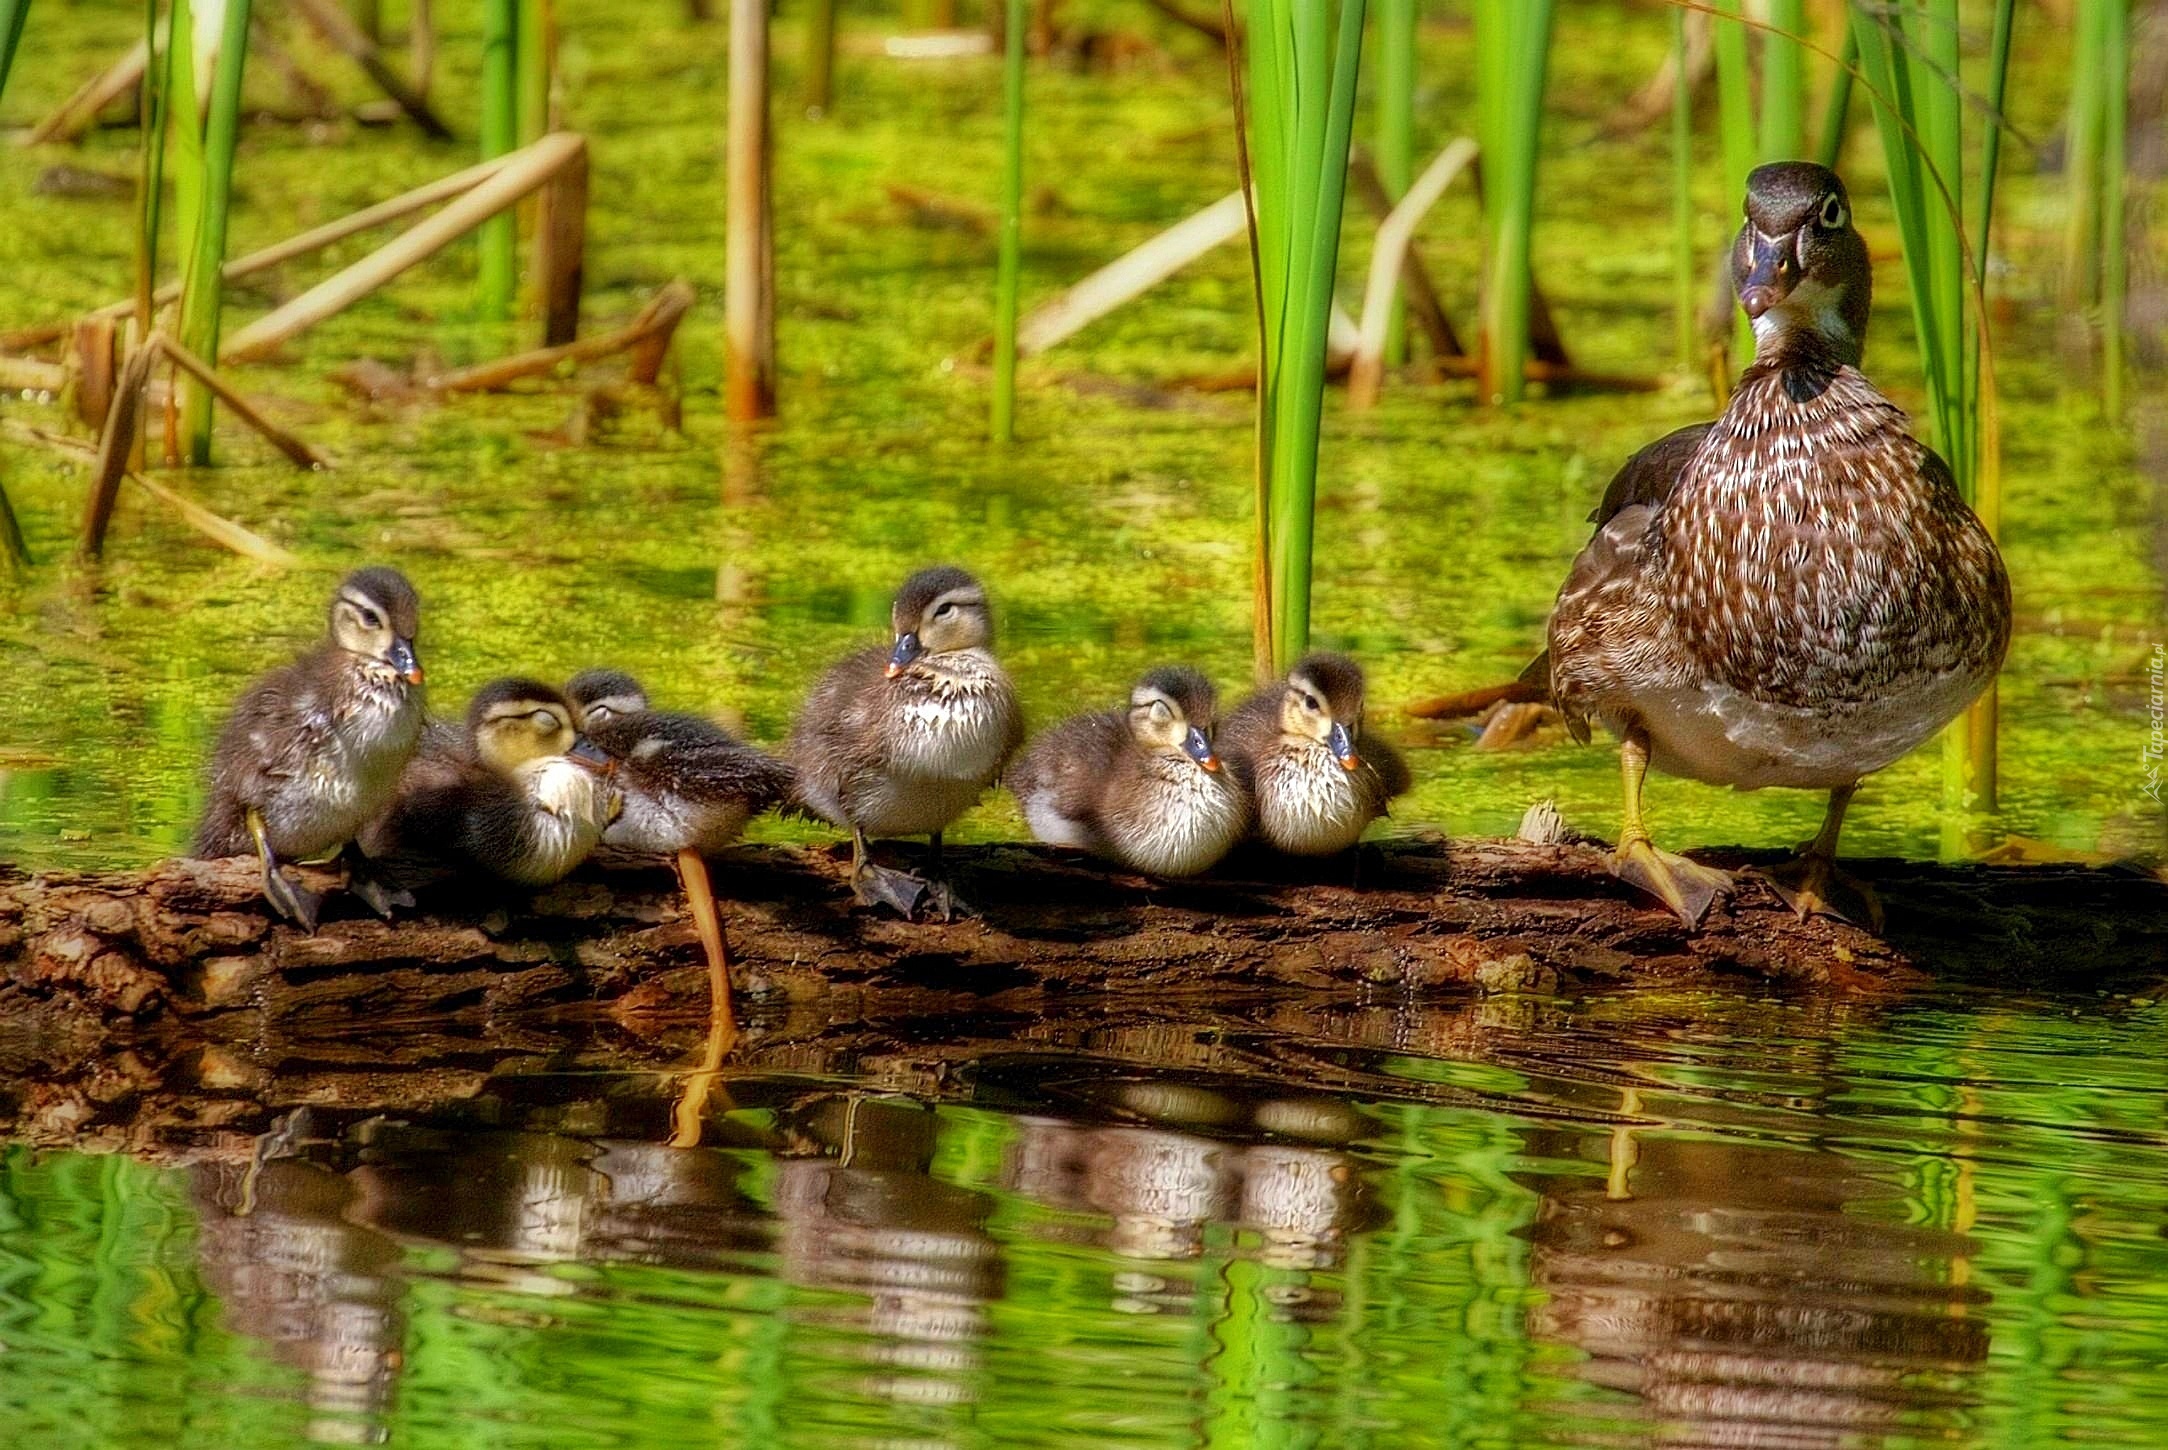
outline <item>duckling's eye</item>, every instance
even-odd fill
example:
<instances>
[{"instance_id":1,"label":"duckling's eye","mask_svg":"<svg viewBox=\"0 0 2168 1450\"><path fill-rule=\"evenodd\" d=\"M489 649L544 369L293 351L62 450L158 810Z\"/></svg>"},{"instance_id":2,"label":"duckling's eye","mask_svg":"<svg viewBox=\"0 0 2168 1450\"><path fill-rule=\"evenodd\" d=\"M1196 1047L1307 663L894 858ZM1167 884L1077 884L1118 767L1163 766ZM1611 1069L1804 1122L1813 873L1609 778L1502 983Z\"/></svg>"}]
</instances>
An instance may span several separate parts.
<instances>
[{"instance_id":1,"label":"duckling's eye","mask_svg":"<svg viewBox=\"0 0 2168 1450\"><path fill-rule=\"evenodd\" d=\"M362 609L360 613L360 621L366 629L375 630L381 627L381 617L372 610Z\"/></svg>"},{"instance_id":2,"label":"duckling's eye","mask_svg":"<svg viewBox=\"0 0 2168 1450\"><path fill-rule=\"evenodd\" d=\"M1302 697L1302 702L1306 710L1315 713L1321 711L1322 707L1318 699L1311 695L1305 693Z\"/></svg>"},{"instance_id":3,"label":"duckling's eye","mask_svg":"<svg viewBox=\"0 0 2168 1450\"><path fill-rule=\"evenodd\" d=\"M956 606L953 602L944 602L938 606L935 612L936 619L950 616L955 612Z\"/></svg>"},{"instance_id":4,"label":"duckling's eye","mask_svg":"<svg viewBox=\"0 0 2168 1450\"><path fill-rule=\"evenodd\" d=\"M1818 219L1821 227L1828 230L1839 230L1846 224L1847 216L1845 205L1840 197L1833 193L1824 198Z\"/></svg>"},{"instance_id":5,"label":"duckling's eye","mask_svg":"<svg viewBox=\"0 0 2168 1450\"><path fill-rule=\"evenodd\" d=\"M546 729L555 729L559 723L554 713L546 709L537 709L529 716L533 723Z\"/></svg>"}]
</instances>

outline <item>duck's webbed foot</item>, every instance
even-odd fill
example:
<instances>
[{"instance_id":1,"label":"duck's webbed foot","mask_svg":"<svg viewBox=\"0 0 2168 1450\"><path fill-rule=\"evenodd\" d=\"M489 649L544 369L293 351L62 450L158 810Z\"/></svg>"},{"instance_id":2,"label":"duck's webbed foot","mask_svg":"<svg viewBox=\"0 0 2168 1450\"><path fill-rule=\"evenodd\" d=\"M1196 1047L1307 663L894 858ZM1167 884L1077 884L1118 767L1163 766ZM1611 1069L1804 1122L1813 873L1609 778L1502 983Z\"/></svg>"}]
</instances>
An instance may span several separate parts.
<instances>
[{"instance_id":1,"label":"duck's webbed foot","mask_svg":"<svg viewBox=\"0 0 2168 1450\"><path fill-rule=\"evenodd\" d=\"M396 909L414 909L417 901L410 891L392 886L377 873L374 863L355 843L349 842L341 854L346 867L346 885L349 892L364 902L380 918L390 921Z\"/></svg>"},{"instance_id":2,"label":"duck's webbed foot","mask_svg":"<svg viewBox=\"0 0 2168 1450\"><path fill-rule=\"evenodd\" d=\"M320 895L300 886L284 873L268 840L267 828L259 812L251 808L246 815L247 825L260 861L265 898L280 915L312 935L316 931L322 899Z\"/></svg>"},{"instance_id":3,"label":"duck's webbed foot","mask_svg":"<svg viewBox=\"0 0 2168 1450\"><path fill-rule=\"evenodd\" d=\"M886 906L907 920L915 919L920 904L932 896L936 885L909 872L883 867L867 862L854 869L851 879L854 898L858 904L871 907Z\"/></svg>"},{"instance_id":4,"label":"duck's webbed foot","mask_svg":"<svg viewBox=\"0 0 2168 1450\"><path fill-rule=\"evenodd\" d=\"M1714 901L1734 889L1732 878L1721 870L1700 865L1684 857L1658 849L1645 837L1629 837L1607 858L1610 871L1621 880L1661 900L1689 928L1697 927Z\"/></svg>"},{"instance_id":5,"label":"duck's webbed foot","mask_svg":"<svg viewBox=\"0 0 2168 1450\"><path fill-rule=\"evenodd\" d=\"M1802 921L1818 913L1881 933L1886 917L1879 896L1871 885L1839 867L1833 857L1810 851L1791 861L1758 872Z\"/></svg>"}]
</instances>

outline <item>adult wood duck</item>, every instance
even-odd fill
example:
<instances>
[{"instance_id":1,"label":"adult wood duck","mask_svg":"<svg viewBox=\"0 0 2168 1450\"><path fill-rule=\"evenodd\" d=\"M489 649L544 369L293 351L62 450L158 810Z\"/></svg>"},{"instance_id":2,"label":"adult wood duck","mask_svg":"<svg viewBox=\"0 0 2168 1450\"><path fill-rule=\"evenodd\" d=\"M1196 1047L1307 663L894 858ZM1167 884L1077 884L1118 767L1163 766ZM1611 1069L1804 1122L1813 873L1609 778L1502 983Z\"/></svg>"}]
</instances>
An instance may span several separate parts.
<instances>
[{"instance_id":1,"label":"adult wood duck","mask_svg":"<svg viewBox=\"0 0 2168 1450\"><path fill-rule=\"evenodd\" d=\"M946 917L954 900L945 883L874 866L868 859L867 838L928 833L931 863L938 871L942 832L994 782L1023 739L1021 717L1012 683L988 649L992 631L986 596L977 579L957 567L934 567L907 579L892 603L893 645L857 652L832 667L811 692L785 752L799 774L799 801L814 813L853 832L853 891L862 904L886 903L908 918L926 898Z\"/></svg>"},{"instance_id":2,"label":"adult wood duck","mask_svg":"<svg viewBox=\"0 0 2168 1450\"><path fill-rule=\"evenodd\" d=\"M1732 259L1733 284L1756 333L1756 355L1724 413L1715 423L1670 434L1634 456L1612 482L1550 619L1547 653L1534 664L1579 739L1594 718L1620 738L1626 806L1613 871L1656 895L1691 926L1731 884L1724 874L1654 848L1641 814L1646 769L1747 789L1779 785L1830 791L1824 826L1796 862L1769 874L1801 916L1818 911L1880 920L1879 902L1834 866L1841 820L1861 778L1904 756L1960 713L1996 676L2010 632L2010 585L1994 542L1960 497L1948 464L1911 436L1905 415L1859 372L1872 275L1842 182L1820 165L1777 162L1752 172Z\"/></svg>"},{"instance_id":3,"label":"adult wood duck","mask_svg":"<svg viewBox=\"0 0 2168 1450\"><path fill-rule=\"evenodd\" d=\"M328 639L310 652L259 680L241 697L219 735L213 758L210 799L193 848L200 858L256 853L261 863L265 897L278 912L310 932L315 930L321 899L282 873L279 861L345 856L349 889L383 917L413 900L385 886L353 843L362 827L391 803L402 771L417 748L425 718L422 668L415 651L420 600L409 582L394 569L371 566L343 579L330 602Z\"/></svg>"},{"instance_id":4,"label":"adult wood duck","mask_svg":"<svg viewBox=\"0 0 2168 1450\"><path fill-rule=\"evenodd\" d=\"M1250 696L1227 719L1219 739L1234 772L1255 801L1256 835L1280 852L1305 856L1333 855L1354 846L1369 823L1386 812L1389 801L1409 789L1411 777L1403 760L1387 742L1363 735L1365 680L1359 665L1342 655L1320 652L1301 659L1283 679Z\"/></svg>"},{"instance_id":5,"label":"adult wood duck","mask_svg":"<svg viewBox=\"0 0 2168 1450\"><path fill-rule=\"evenodd\" d=\"M1080 715L1051 728L1036 739L1005 776L1037 840L1091 851L1142 873L1175 877L1193 875L1217 863L1245 832L1250 808L1246 791L1220 763L1211 742L1216 696L1210 681L1193 669L1174 667L1152 670L1132 690L1128 708Z\"/></svg>"},{"instance_id":6,"label":"adult wood duck","mask_svg":"<svg viewBox=\"0 0 2168 1450\"><path fill-rule=\"evenodd\" d=\"M587 858L620 808L622 796L610 780L611 762L576 732L572 706L555 687L533 679L505 678L486 684L469 703L464 731L435 722L402 777L393 807L367 830L363 839L370 852L408 879L419 879L435 868L476 867L517 885L539 887L555 883Z\"/></svg>"},{"instance_id":7,"label":"adult wood duck","mask_svg":"<svg viewBox=\"0 0 2168 1450\"><path fill-rule=\"evenodd\" d=\"M797 776L790 766L739 740L701 716L651 710L645 690L631 676L615 671L591 670L574 677L566 691L589 742L616 765L614 780L623 797L623 810L603 833L604 844L673 860L707 958L717 1019L729 1021L728 958L704 856L737 841L750 817L780 805L793 791Z\"/></svg>"}]
</instances>

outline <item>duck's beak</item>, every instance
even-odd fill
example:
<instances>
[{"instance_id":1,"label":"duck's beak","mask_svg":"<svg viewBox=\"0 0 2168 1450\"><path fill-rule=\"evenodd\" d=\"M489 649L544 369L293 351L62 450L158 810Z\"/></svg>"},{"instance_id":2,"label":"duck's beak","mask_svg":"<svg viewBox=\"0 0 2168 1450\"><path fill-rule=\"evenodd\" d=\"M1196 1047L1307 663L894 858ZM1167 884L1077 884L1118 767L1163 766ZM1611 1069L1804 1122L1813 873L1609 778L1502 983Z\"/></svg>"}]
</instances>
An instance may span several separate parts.
<instances>
[{"instance_id":1,"label":"duck's beak","mask_svg":"<svg viewBox=\"0 0 2168 1450\"><path fill-rule=\"evenodd\" d=\"M424 672L410 640L395 637L384 660L397 674L400 679L409 684L421 684L424 679Z\"/></svg>"},{"instance_id":2,"label":"duck's beak","mask_svg":"<svg viewBox=\"0 0 2168 1450\"><path fill-rule=\"evenodd\" d=\"M584 735L578 735L566 752L567 757L588 768L606 776L614 773L617 762Z\"/></svg>"},{"instance_id":3,"label":"duck's beak","mask_svg":"<svg viewBox=\"0 0 2168 1450\"><path fill-rule=\"evenodd\" d=\"M908 666L926 651L917 633L907 631L897 638L885 672L887 677L892 679L900 675Z\"/></svg>"},{"instance_id":4,"label":"duck's beak","mask_svg":"<svg viewBox=\"0 0 2168 1450\"><path fill-rule=\"evenodd\" d=\"M1184 751L1206 772L1218 772L1220 765L1209 740L1202 728L1190 726L1184 740Z\"/></svg>"},{"instance_id":5,"label":"duck's beak","mask_svg":"<svg viewBox=\"0 0 2168 1450\"><path fill-rule=\"evenodd\" d=\"M1750 270L1739 290L1739 300L1750 321L1757 320L1784 302L1795 288L1802 274L1797 262L1793 236L1774 239L1764 237L1749 228Z\"/></svg>"},{"instance_id":6,"label":"duck's beak","mask_svg":"<svg viewBox=\"0 0 2168 1450\"><path fill-rule=\"evenodd\" d=\"M1348 728L1342 723L1334 722L1329 729L1327 740L1328 747L1342 768L1349 771L1357 770L1362 763Z\"/></svg>"}]
</instances>

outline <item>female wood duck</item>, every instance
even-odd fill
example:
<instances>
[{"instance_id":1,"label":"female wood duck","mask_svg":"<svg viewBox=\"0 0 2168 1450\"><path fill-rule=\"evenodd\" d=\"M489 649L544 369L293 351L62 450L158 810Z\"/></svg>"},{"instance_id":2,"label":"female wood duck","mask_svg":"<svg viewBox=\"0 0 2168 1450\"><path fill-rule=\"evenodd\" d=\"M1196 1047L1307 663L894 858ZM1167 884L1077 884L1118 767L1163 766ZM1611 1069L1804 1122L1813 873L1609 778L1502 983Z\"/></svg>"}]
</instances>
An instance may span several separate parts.
<instances>
[{"instance_id":1,"label":"female wood duck","mask_svg":"<svg viewBox=\"0 0 2168 1450\"><path fill-rule=\"evenodd\" d=\"M1364 675L1353 661L1339 654L1315 653L1297 662L1286 678L1252 695L1230 715L1221 733L1221 745L1238 778L1254 799L1257 835L1276 849L1296 856L1332 855L1354 846L1369 823L1385 813L1389 801L1409 789L1410 775L1399 755L1381 739L1363 739Z\"/></svg>"},{"instance_id":2,"label":"female wood duck","mask_svg":"<svg viewBox=\"0 0 2168 1450\"><path fill-rule=\"evenodd\" d=\"M675 863L708 963L718 1020L729 1021L729 983L721 923L704 857L736 841L751 817L780 805L795 789L796 773L786 764L739 740L703 717L650 710L646 693L632 677L617 671L591 670L574 677L566 691L590 743L616 765L615 783L623 795L623 810L602 834L605 845L666 857Z\"/></svg>"},{"instance_id":3,"label":"female wood duck","mask_svg":"<svg viewBox=\"0 0 2168 1450\"><path fill-rule=\"evenodd\" d=\"M353 842L363 825L390 805L401 773L416 749L424 725L423 670L415 652L420 601L410 583L395 569L371 566L348 575L332 597L327 641L259 681L241 697L221 732L214 754L210 799L194 845L198 857L221 857L254 852L261 861L265 897L280 914L313 933L321 898L290 880L279 868L280 859L305 860L341 853L347 861L348 888L382 916L413 900L384 886Z\"/></svg>"},{"instance_id":4,"label":"female wood duck","mask_svg":"<svg viewBox=\"0 0 2168 1450\"><path fill-rule=\"evenodd\" d=\"M622 797L610 780L611 762L575 731L573 707L556 688L532 679L504 678L483 686L469 705L464 732L437 724L401 779L394 807L364 835L371 853L410 873L425 865L476 866L504 880L530 888L551 885L586 860L619 810Z\"/></svg>"},{"instance_id":5,"label":"female wood duck","mask_svg":"<svg viewBox=\"0 0 2168 1450\"><path fill-rule=\"evenodd\" d=\"M1211 743L1216 697L1212 685L1194 669L1154 669L1133 688L1127 711L1111 710L1073 717L1041 735L1005 776L1037 840L1084 849L1143 873L1172 877L1192 875L1214 866L1245 832L1250 808L1245 790L1220 763Z\"/></svg>"},{"instance_id":6,"label":"female wood duck","mask_svg":"<svg viewBox=\"0 0 2168 1450\"><path fill-rule=\"evenodd\" d=\"M978 800L1022 742L1021 717L1012 683L989 651L991 623L984 591L976 579L956 567L921 570L905 582L892 605L893 647L861 651L834 665L811 692L785 752L799 774L799 800L814 813L853 832L853 892L862 904L886 903L909 918L923 897L948 917L954 900L946 884L876 867L867 860L867 838L926 833L931 837L930 861L938 868L942 831Z\"/></svg>"},{"instance_id":7,"label":"female wood duck","mask_svg":"<svg viewBox=\"0 0 2168 1450\"><path fill-rule=\"evenodd\" d=\"M1721 418L1703 429L1675 432L1637 454L1613 481L1597 514L1598 532L1577 558L1550 621L1547 654L1533 665L1581 740L1594 717L1620 738L1626 810L1612 869L1695 924L1729 878L1653 846L1640 810L1646 769L1747 789L1778 785L1830 791L1826 822L1798 861L1770 875L1796 911L1854 915L1879 923L1879 903L1833 864L1843 815L1860 779L1905 755L1961 712L1995 677L2010 638L2010 585L1993 540L1961 499L1947 463L1911 437L1905 415L1859 372L1872 277L1842 182L1820 165L1777 162L1748 177L1744 224L1733 247L1732 280L1757 337L1756 355Z\"/></svg>"}]
</instances>

